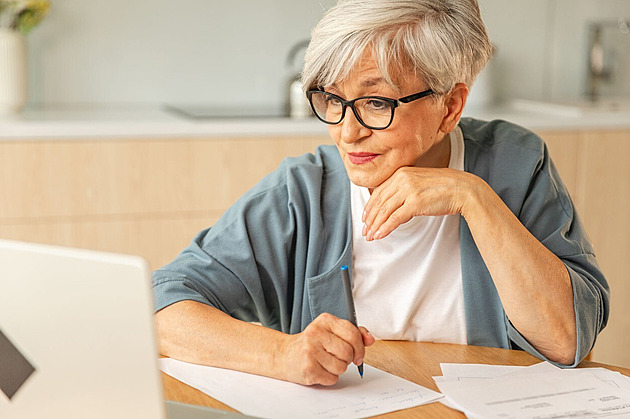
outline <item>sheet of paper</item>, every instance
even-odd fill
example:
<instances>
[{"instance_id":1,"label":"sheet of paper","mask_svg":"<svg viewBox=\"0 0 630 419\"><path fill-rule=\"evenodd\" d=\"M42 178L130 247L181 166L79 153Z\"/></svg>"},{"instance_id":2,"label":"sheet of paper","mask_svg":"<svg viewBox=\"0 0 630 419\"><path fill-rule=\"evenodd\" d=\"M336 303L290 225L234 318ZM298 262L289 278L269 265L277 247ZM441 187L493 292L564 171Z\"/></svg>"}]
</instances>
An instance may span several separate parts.
<instances>
[{"instance_id":1,"label":"sheet of paper","mask_svg":"<svg viewBox=\"0 0 630 419\"><path fill-rule=\"evenodd\" d=\"M533 377L540 377L544 378L554 372L563 377L571 377L574 379L579 380L581 376L594 377L606 384L618 389L626 391L630 391L630 378L620 373L603 368L587 368L565 369L558 368L554 371L548 371L543 374L539 369L538 371L531 369L534 367L529 367L526 371ZM505 378L515 376L512 372L504 375Z\"/></svg>"},{"instance_id":2,"label":"sheet of paper","mask_svg":"<svg viewBox=\"0 0 630 419\"><path fill-rule=\"evenodd\" d=\"M331 387L317 386L304 386L270 378L223 369L197 365L166 358L159 359L161 369L167 374L203 392L245 414L265 418L291 419L298 418L362 418L404 409L432 402L442 397L441 394L375 368L364 364L364 379L360 377L355 366L351 364L348 369L340 378L337 384Z\"/></svg>"},{"instance_id":3,"label":"sheet of paper","mask_svg":"<svg viewBox=\"0 0 630 419\"><path fill-rule=\"evenodd\" d=\"M446 404L463 411L470 417L500 418L585 417L593 418L602 417L630 417L630 395L627 377L612 371L601 368L568 370L558 368L548 363L541 363L533 366L519 369L498 369L493 366L466 366L456 365L442 366L445 375L435 382L445 395ZM500 370L508 372L504 374L498 374Z\"/></svg>"},{"instance_id":4,"label":"sheet of paper","mask_svg":"<svg viewBox=\"0 0 630 419\"><path fill-rule=\"evenodd\" d=\"M483 379L489 379L504 375L508 373L521 371L528 367L516 366L497 365L475 364L442 363L440 365L443 376L443 380L450 381L459 381Z\"/></svg>"}]
</instances>

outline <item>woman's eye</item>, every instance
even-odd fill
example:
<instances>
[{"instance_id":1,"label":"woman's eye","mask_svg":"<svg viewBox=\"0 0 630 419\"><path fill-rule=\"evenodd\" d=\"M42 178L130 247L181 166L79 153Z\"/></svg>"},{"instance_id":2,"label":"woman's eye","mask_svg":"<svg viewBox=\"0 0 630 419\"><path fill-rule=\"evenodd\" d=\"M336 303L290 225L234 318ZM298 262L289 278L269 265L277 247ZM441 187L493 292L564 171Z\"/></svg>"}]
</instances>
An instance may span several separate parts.
<instances>
[{"instance_id":1,"label":"woman's eye","mask_svg":"<svg viewBox=\"0 0 630 419\"><path fill-rule=\"evenodd\" d=\"M330 106L341 106L341 102L338 98L331 96L327 96L326 99L326 103Z\"/></svg>"},{"instance_id":2,"label":"woman's eye","mask_svg":"<svg viewBox=\"0 0 630 419\"><path fill-rule=\"evenodd\" d=\"M388 109L389 105L387 102L379 99L370 99L366 101L366 106L369 110L378 111L382 111Z\"/></svg>"}]
</instances>

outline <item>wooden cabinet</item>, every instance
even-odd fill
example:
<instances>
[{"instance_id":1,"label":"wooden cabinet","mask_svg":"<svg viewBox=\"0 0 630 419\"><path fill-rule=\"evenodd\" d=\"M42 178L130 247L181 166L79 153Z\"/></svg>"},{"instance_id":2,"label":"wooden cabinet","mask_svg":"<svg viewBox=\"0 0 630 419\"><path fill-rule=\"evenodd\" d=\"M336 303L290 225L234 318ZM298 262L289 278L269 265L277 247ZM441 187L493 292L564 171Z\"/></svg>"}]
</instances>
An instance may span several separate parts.
<instances>
[{"instance_id":1,"label":"wooden cabinet","mask_svg":"<svg viewBox=\"0 0 630 419\"><path fill-rule=\"evenodd\" d=\"M143 255L154 268L161 267L175 257L191 240L196 232L213 224L234 201L268 173L275 169L283 158L314 150L318 144L331 141L326 136L298 137L282 137L149 140L98 139L87 141L0 141L0 238L20 240Z\"/></svg>"},{"instance_id":2,"label":"wooden cabinet","mask_svg":"<svg viewBox=\"0 0 630 419\"><path fill-rule=\"evenodd\" d=\"M564 131L562 132L542 132L537 134L544 138L553 161L565 185L574 201L579 196L577 176L578 176L578 151L579 131Z\"/></svg>"},{"instance_id":3,"label":"wooden cabinet","mask_svg":"<svg viewBox=\"0 0 630 419\"><path fill-rule=\"evenodd\" d=\"M592 355L592 360L628 367L630 363L630 294L630 166L630 131L585 131L587 132L540 133L547 143L552 157L574 200L577 209L595 249L598 261L609 283L611 291L611 310L608 325L599 337Z\"/></svg>"},{"instance_id":4,"label":"wooden cabinet","mask_svg":"<svg viewBox=\"0 0 630 419\"><path fill-rule=\"evenodd\" d=\"M587 132L582 135L579 159L579 174L578 183L585 193L580 204L580 210L589 235L594 244L598 260L609 282L611 290L611 314L608 326L601 335L595 350L593 359L629 367L630 361L630 294L630 132L617 131Z\"/></svg>"}]
</instances>

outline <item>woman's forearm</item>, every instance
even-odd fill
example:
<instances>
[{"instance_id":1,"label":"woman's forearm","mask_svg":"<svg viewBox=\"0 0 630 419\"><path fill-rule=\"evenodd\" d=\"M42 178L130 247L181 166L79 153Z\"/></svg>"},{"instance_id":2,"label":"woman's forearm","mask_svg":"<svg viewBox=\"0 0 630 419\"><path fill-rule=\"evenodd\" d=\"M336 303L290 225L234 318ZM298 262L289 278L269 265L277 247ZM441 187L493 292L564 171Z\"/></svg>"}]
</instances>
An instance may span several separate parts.
<instances>
[{"instance_id":1,"label":"woman's forearm","mask_svg":"<svg viewBox=\"0 0 630 419\"><path fill-rule=\"evenodd\" d=\"M576 329L572 287L569 274L563 262L531 234L484 181L478 178L472 184L466 203L462 206L462 214L467 222L475 242L495 284L506 314L516 329L540 352L551 360L565 364L573 364L576 350Z\"/></svg>"},{"instance_id":2,"label":"woman's forearm","mask_svg":"<svg viewBox=\"0 0 630 419\"><path fill-rule=\"evenodd\" d=\"M155 315L160 351L163 355L189 362L241 371L308 385L316 384L333 385L351 362L362 365L366 346L372 345L374 339L365 328L358 328L348 321L326 313L319 316L301 333L290 335L268 328L235 319L215 308L193 301L181 301L163 309Z\"/></svg>"},{"instance_id":3,"label":"woman's forearm","mask_svg":"<svg viewBox=\"0 0 630 419\"><path fill-rule=\"evenodd\" d=\"M284 335L274 330L237 320L219 310L204 304L192 301L181 301L159 311L155 316L160 354L188 362L242 371L278 378L277 355Z\"/></svg>"}]
</instances>

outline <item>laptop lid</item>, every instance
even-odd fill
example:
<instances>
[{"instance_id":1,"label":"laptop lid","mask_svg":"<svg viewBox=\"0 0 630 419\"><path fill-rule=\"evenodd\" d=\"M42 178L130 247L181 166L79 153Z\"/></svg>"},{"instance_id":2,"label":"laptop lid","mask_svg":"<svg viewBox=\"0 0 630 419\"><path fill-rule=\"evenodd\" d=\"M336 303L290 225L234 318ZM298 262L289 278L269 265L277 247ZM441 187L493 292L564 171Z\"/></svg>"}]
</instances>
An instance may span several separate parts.
<instances>
[{"instance_id":1,"label":"laptop lid","mask_svg":"<svg viewBox=\"0 0 630 419\"><path fill-rule=\"evenodd\" d=\"M23 418L142 418L161 419L242 418L249 417L239 413L173 402L163 402L162 384L158 370L153 318L153 299L150 284L150 270L146 261L140 257L12 241L0 240L0 419Z\"/></svg>"},{"instance_id":2,"label":"laptop lid","mask_svg":"<svg viewBox=\"0 0 630 419\"><path fill-rule=\"evenodd\" d=\"M164 410L152 322L152 302L149 279L149 267L142 258L129 256L0 240L0 417L8 419L33 417L60 418L80 417L101 418L164 418Z\"/></svg>"}]
</instances>

